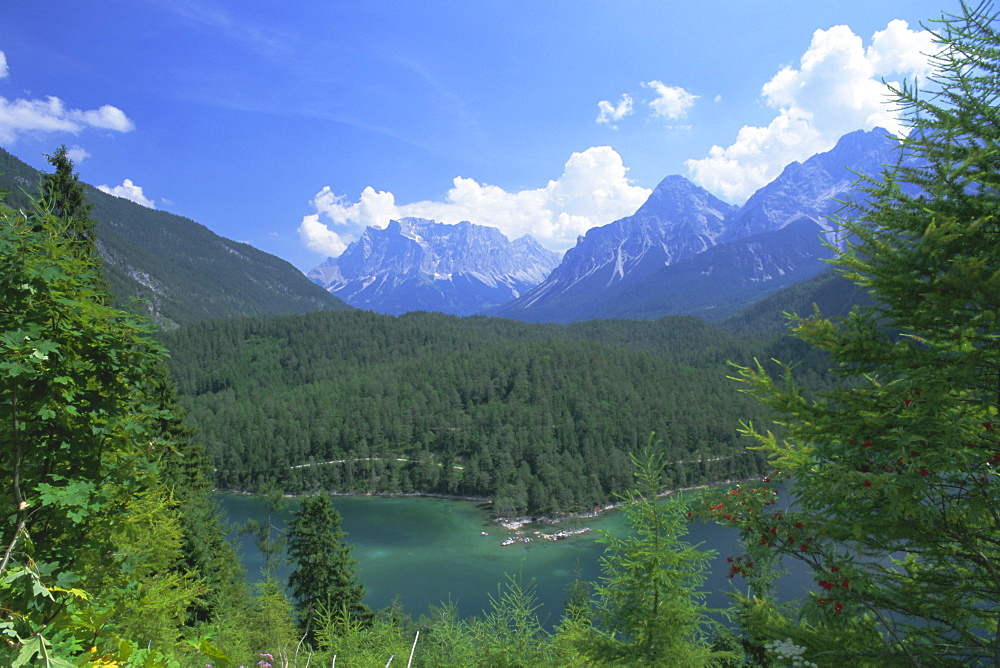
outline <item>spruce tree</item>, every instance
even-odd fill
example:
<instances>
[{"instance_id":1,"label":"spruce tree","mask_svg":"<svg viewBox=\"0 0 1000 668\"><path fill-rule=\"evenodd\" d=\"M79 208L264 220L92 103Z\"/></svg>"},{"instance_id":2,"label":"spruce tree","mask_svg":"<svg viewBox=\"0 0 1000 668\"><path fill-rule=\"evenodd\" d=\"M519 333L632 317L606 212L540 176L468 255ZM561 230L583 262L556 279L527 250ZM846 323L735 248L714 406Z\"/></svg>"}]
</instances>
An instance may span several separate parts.
<instances>
[{"instance_id":1,"label":"spruce tree","mask_svg":"<svg viewBox=\"0 0 1000 668\"><path fill-rule=\"evenodd\" d=\"M57 171L43 180L41 199L33 200L27 213L0 206L0 367L0 472L0 503L9 510L0 526L0 630L6 641L0 648L0 662L57 662L88 653L91 659L150 661L173 654L182 629L190 634L192 617L204 619L251 605L242 567L211 502L207 465L183 421L165 365L165 353L144 320L108 306L110 294L102 276L88 203L63 146L49 157Z\"/></svg>"},{"instance_id":2,"label":"spruce tree","mask_svg":"<svg viewBox=\"0 0 1000 668\"><path fill-rule=\"evenodd\" d=\"M77 173L73 171L74 163L69 157L66 146L62 145L50 155L46 154L46 159L54 167L54 172L43 174L40 185L40 194L41 204L45 207L57 218L67 225L69 237L86 243L87 252L96 252L95 221L90 218L92 206L87 199Z\"/></svg>"},{"instance_id":3,"label":"spruce tree","mask_svg":"<svg viewBox=\"0 0 1000 668\"><path fill-rule=\"evenodd\" d=\"M303 498L299 509L294 512L287 533L288 556L293 566L289 580L301 630L310 639L315 637L317 619L323 614L341 614L353 620L367 620L372 615L362 602L365 593L364 586L357 581L356 562L351 556L351 546L345 542L346 534L341 528L341 517L326 494Z\"/></svg>"},{"instance_id":4,"label":"spruce tree","mask_svg":"<svg viewBox=\"0 0 1000 668\"><path fill-rule=\"evenodd\" d=\"M870 292L877 302L836 323L819 315L795 321L795 336L826 352L843 381L839 388L812 398L795 384L791 367L783 379L773 380L761 366L740 371L751 392L777 413L781 436L750 428L790 486L796 503L783 509L770 486L734 489L711 508L720 520L740 526L750 555L737 560L733 571L753 574L747 563L762 564L780 553L810 566L817 583L796 624L763 599L745 599L746 627L761 640L790 641L806 650L805 658L817 663L1000 664L1000 505L998 420L1000 394L1000 37L992 3L983 3L937 22L936 73L929 81L904 85L894 93L912 131L900 143L900 162L868 182L855 222L841 221L851 241L835 261L843 274Z\"/></svg>"},{"instance_id":5,"label":"spruce tree","mask_svg":"<svg viewBox=\"0 0 1000 668\"><path fill-rule=\"evenodd\" d=\"M715 625L710 618L701 589L713 553L700 550L683 540L686 529L686 502L678 496L663 500L657 498L663 486L664 459L651 439L641 456L632 456L637 488L622 498L629 535L620 537L605 532L601 540L607 546L602 562L603 576L597 585L593 627L581 626L579 616L576 625L567 625L562 631L578 634L576 644L591 664L603 665L702 666L722 658L711 652L708 639Z\"/></svg>"},{"instance_id":6,"label":"spruce tree","mask_svg":"<svg viewBox=\"0 0 1000 668\"><path fill-rule=\"evenodd\" d=\"M150 378L165 354L139 319L106 306L106 294L94 258L79 253L79 244L65 236L65 222L44 209L27 214L0 206L0 347L0 491L0 601L0 629L6 641L0 646L0 663L16 665L58 665L54 660L77 659L93 647L92 657L121 657L131 652L130 639L153 652L168 649L177 641L185 613L205 591L194 575L176 567L182 558L180 521L159 478L158 464L168 445L155 425L166 416L157 404Z\"/></svg>"}]
</instances>

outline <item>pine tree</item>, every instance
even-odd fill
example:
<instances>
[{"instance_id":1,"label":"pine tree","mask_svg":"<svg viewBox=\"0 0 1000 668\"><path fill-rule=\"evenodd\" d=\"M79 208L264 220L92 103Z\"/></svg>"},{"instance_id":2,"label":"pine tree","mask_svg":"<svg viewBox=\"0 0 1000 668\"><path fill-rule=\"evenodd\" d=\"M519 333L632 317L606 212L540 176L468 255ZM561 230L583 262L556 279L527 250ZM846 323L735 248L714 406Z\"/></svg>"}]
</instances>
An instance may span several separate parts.
<instances>
[{"instance_id":1,"label":"pine tree","mask_svg":"<svg viewBox=\"0 0 1000 668\"><path fill-rule=\"evenodd\" d=\"M88 203L63 146L49 157L57 172L44 178L41 199L33 200L27 213L0 206L0 369L0 472L0 501L10 509L0 527L0 601L0 631L7 640L0 649L0 660L58 662L90 650L90 659L155 661L169 655L194 614L204 619L209 605L213 612L251 605L241 566L208 499L207 464L191 441L192 431L183 423L165 365L165 353L143 320L109 307L110 294L102 276Z\"/></svg>"},{"instance_id":2,"label":"pine tree","mask_svg":"<svg viewBox=\"0 0 1000 668\"><path fill-rule=\"evenodd\" d=\"M604 573L596 588L596 603L593 628L584 627L579 644L590 661L600 664L629 665L686 666L707 665L716 658L710 650L707 638L714 625L699 590L705 579L705 571L713 554L699 550L682 539L686 529L686 504L679 496L660 501L664 464L662 455L657 452L651 439L643 454L632 458L635 467L636 489L625 497L624 510L630 531L624 538L605 533L601 540L607 545L602 564ZM578 623L573 632L581 632Z\"/></svg>"},{"instance_id":3,"label":"pine tree","mask_svg":"<svg viewBox=\"0 0 1000 668\"><path fill-rule=\"evenodd\" d=\"M287 533L288 557L294 567L288 578L301 630L311 639L315 636L317 620L322 611L340 612L353 619L367 620L371 612L361 603L365 593L364 586L357 581L356 562L351 556L351 546L345 542L346 534L341 528L341 517L326 494L303 498L299 509L294 512Z\"/></svg>"},{"instance_id":4,"label":"pine tree","mask_svg":"<svg viewBox=\"0 0 1000 668\"><path fill-rule=\"evenodd\" d=\"M750 391L778 414L783 436L753 430L783 476L788 476L797 504L780 510L772 489L736 489L713 508L718 518L741 526L747 547L759 564L779 552L811 567L818 586L803 609L801 626L784 620L765 604L748 602L748 625L756 636L792 641L807 649L806 658L821 663L1000 664L1000 485L996 476L1000 450L996 427L1000 402L1000 38L993 4L983 3L942 19L935 34L942 49L935 58L936 74L921 85L906 85L894 92L912 130L900 144L900 162L867 184L856 222L842 221L852 242L836 260L842 273L875 296L876 305L857 309L839 324L817 315L795 322L795 335L827 353L843 380L840 388L812 398L795 385L791 368L783 380L773 380L760 367L741 370Z\"/></svg>"},{"instance_id":5,"label":"pine tree","mask_svg":"<svg viewBox=\"0 0 1000 668\"><path fill-rule=\"evenodd\" d=\"M74 163L68 156L67 148L64 144L45 158L55 168L52 174L43 174L40 186L40 203L57 218L67 225L69 236L86 244L86 253L96 253L95 221L89 217L93 206L88 202L78 175L73 171Z\"/></svg>"}]
</instances>

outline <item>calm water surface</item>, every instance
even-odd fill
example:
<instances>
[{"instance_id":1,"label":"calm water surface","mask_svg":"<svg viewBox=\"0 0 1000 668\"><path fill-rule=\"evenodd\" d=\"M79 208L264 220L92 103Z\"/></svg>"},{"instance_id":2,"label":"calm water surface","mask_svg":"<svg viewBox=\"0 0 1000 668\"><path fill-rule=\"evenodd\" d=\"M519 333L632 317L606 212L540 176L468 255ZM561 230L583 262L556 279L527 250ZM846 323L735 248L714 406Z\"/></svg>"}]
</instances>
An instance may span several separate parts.
<instances>
[{"instance_id":1,"label":"calm water surface","mask_svg":"<svg viewBox=\"0 0 1000 668\"><path fill-rule=\"evenodd\" d=\"M596 581L600 575L600 560L604 548L596 531L555 542L537 539L532 542L501 546L509 532L490 522L486 511L476 502L417 497L357 497L335 496L332 501L341 515L366 592L365 603L374 609L388 606L396 596L413 618L426 613L431 605L454 601L461 616L476 615L489 608L489 597L496 595L507 574L518 574L535 581L540 617L550 626L559 622L567 585L572 581L578 568L585 580ZM685 540L716 551L705 587L709 594L708 605L723 608L729 603L725 593L745 583L740 579L728 580L726 557L738 551L737 531L713 524L693 523ZM231 523L240 523L251 517L263 522L267 513L264 499L221 493L218 498ZM611 511L598 518L571 519L554 526L525 526L528 535L537 530L554 531L558 529L586 526L620 535L624 532L622 512ZM241 537L241 553L251 579L259 579L263 561L249 537ZM784 584L789 594L800 595L802 587L813 583L806 573L795 574ZM284 529L298 500L288 499L288 508L272 517L272 523ZM284 565L277 573L285 578L290 569Z\"/></svg>"}]
</instances>

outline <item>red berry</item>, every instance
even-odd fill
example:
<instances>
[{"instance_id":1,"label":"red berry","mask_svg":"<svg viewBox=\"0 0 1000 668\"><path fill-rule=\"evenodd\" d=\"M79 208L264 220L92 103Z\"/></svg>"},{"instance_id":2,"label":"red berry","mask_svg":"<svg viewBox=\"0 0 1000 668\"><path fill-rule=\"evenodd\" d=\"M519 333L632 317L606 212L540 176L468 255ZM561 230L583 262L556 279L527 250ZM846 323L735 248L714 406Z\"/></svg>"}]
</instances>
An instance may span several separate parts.
<instances>
[{"instance_id":1,"label":"red berry","mask_svg":"<svg viewBox=\"0 0 1000 668\"><path fill-rule=\"evenodd\" d=\"M921 476L926 477L929 475L929 471L926 468L922 468L920 471Z\"/></svg>"},{"instance_id":2,"label":"red berry","mask_svg":"<svg viewBox=\"0 0 1000 668\"><path fill-rule=\"evenodd\" d=\"M864 486L867 487L871 487L872 485L871 481L867 479L865 479L864 482Z\"/></svg>"},{"instance_id":3,"label":"red berry","mask_svg":"<svg viewBox=\"0 0 1000 668\"><path fill-rule=\"evenodd\" d=\"M836 602L834 606L835 611L839 612L843 610L843 606L841 602Z\"/></svg>"},{"instance_id":4,"label":"red berry","mask_svg":"<svg viewBox=\"0 0 1000 668\"><path fill-rule=\"evenodd\" d=\"M830 590L834 587L833 583L823 580L822 580L818 582L818 585L822 588L826 590Z\"/></svg>"},{"instance_id":5,"label":"red berry","mask_svg":"<svg viewBox=\"0 0 1000 668\"><path fill-rule=\"evenodd\" d=\"M991 422L983 422L983 426L986 431L991 431L993 428L993 423Z\"/></svg>"}]
</instances>

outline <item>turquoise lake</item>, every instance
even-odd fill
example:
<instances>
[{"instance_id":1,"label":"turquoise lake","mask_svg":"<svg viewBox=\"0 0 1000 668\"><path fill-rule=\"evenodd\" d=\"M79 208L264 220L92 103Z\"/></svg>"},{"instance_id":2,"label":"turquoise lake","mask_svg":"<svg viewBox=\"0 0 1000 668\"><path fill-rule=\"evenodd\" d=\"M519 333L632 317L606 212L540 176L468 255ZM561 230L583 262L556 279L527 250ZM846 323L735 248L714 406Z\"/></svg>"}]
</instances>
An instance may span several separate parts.
<instances>
[{"instance_id":1,"label":"turquoise lake","mask_svg":"<svg viewBox=\"0 0 1000 668\"><path fill-rule=\"evenodd\" d=\"M373 497L335 496L332 501L341 515L366 592L365 603L374 609L389 606L396 596L414 620L433 606L452 600L462 616L476 615L489 608L490 595L495 597L507 574L521 574L525 580L534 579L541 621L549 627L559 622L567 585L574 579L577 568L585 580L596 581L600 576L600 561L604 546L597 541L599 528L617 535L624 531L622 512L609 511L597 518L570 519L557 525L527 525L525 534L586 526L596 530L560 541L537 540L505 546L499 545L510 532L491 522L485 508L475 502L421 497ZM726 557L738 551L737 531L714 524L692 523L686 540L717 552L705 584L710 607L726 607L726 592L745 585L740 578L729 580ZM230 522L239 523L252 516L263 523L267 512L263 498L226 494L217 496ZM249 537L240 538L241 553L252 581L260 578L263 561ZM809 575L799 570L782 581L786 596L801 596L802 588L813 586ZM298 501L290 498L284 511L272 516L272 523L283 529ZM288 576L288 565L278 569L279 576Z\"/></svg>"}]
</instances>

